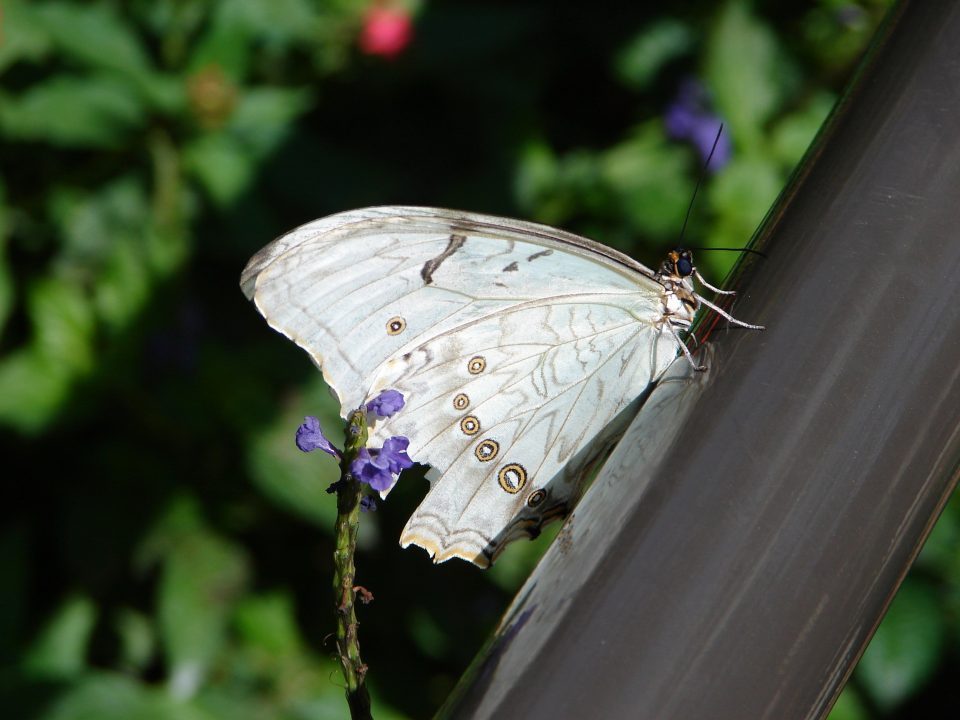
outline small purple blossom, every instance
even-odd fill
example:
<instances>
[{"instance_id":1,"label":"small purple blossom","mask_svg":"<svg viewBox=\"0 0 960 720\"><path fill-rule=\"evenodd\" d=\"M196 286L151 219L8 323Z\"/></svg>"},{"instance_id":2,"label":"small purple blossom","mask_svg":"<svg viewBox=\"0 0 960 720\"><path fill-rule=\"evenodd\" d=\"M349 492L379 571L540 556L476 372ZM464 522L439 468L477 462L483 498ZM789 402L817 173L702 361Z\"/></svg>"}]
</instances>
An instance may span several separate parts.
<instances>
[{"instance_id":1,"label":"small purple blossom","mask_svg":"<svg viewBox=\"0 0 960 720\"><path fill-rule=\"evenodd\" d=\"M407 456L407 449L409 445L409 439L403 436L395 436L389 438L385 441L381 452L383 457L387 459L391 472L398 474L404 469L412 467L413 461Z\"/></svg>"},{"instance_id":2,"label":"small purple blossom","mask_svg":"<svg viewBox=\"0 0 960 720\"><path fill-rule=\"evenodd\" d=\"M399 474L401 470L411 467L413 463L406 453L409 441L406 437L396 436L387 439L381 449L371 448L361 448L356 459L351 464L351 473L359 480L368 484L375 490L381 493L389 491L395 483L394 475Z\"/></svg>"},{"instance_id":3,"label":"small purple blossom","mask_svg":"<svg viewBox=\"0 0 960 720\"><path fill-rule=\"evenodd\" d=\"M683 82L674 101L667 109L664 119L667 134L673 138L690 142L696 149L704 162L709 157L722 121L718 115L708 110L708 92L698 81L690 79ZM721 133L707 169L713 172L719 171L729 162L732 152L731 142L729 133Z\"/></svg>"},{"instance_id":4,"label":"small purple blossom","mask_svg":"<svg viewBox=\"0 0 960 720\"><path fill-rule=\"evenodd\" d=\"M375 512L377 508L377 504L374 496L370 495L362 495L360 502L360 506L361 512Z\"/></svg>"},{"instance_id":5,"label":"small purple blossom","mask_svg":"<svg viewBox=\"0 0 960 720\"><path fill-rule=\"evenodd\" d=\"M296 432L296 444L299 449L304 452L310 452L314 450L319 449L337 458L340 458L340 453L324 435L318 418L314 416L306 416L303 423Z\"/></svg>"},{"instance_id":6,"label":"small purple blossom","mask_svg":"<svg viewBox=\"0 0 960 720\"><path fill-rule=\"evenodd\" d=\"M404 407L404 399L402 393L395 390L389 389L383 391L366 405L366 410L375 414L380 417L390 417Z\"/></svg>"}]
</instances>

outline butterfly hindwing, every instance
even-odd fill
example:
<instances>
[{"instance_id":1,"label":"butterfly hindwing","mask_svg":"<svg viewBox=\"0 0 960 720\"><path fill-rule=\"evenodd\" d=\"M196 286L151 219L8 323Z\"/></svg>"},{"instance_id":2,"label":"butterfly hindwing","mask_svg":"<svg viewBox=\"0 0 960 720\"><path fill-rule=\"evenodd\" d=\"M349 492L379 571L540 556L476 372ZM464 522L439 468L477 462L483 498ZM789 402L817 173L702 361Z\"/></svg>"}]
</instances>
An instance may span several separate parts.
<instances>
[{"instance_id":1,"label":"butterfly hindwing","mask_svg":"<svg viewBox=\"0 0 960 720\"><path fill-rule=\"evenodd\" d=\"M379 442L394 434L410 438L409 454L429 462L439 476L432 484L431 491L405 527L400 543L422 545L439 561L458 556L483 565L497 553L512 525L537 533L542 515L560 515L578 491L581 467L592 458L584 449L602 446L604 434L617 415L651 383L676 354L675 340L660 326L645 294L634 291L632 297L618 293L556 298L514 306L439 335L389 362L374 382L372 393L391 387L403 393L408 404L394 416L375 425L374 438Z\"/></svg>"}]
</instances>

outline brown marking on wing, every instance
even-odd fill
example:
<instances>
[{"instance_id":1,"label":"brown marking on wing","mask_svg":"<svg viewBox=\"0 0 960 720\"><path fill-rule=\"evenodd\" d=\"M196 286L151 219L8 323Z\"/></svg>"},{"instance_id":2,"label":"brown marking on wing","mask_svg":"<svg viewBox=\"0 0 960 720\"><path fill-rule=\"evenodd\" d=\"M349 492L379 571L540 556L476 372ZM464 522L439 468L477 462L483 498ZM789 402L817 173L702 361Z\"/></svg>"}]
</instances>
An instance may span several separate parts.
<instances>
[{"instance_id":1,"label":"brown marking on wing","mask_svg":"<svg viewBox=\"0 0 960 720\"><path fill-rule=\"evenodd\" d=\"M465 242L466 238L464 235L452 234L450 238L447 246L441 254L425 262L420 273L424 283L428 285L432 283L432 276L443 262L461 248Z\"/></svg>"},{"instance_id":2,"label":"brown marking on wing","mask_svg":"<svg viewBox=\"0 0 960 720\"><path fill-rule=\"evenodd\" d=\"M531 255L527 259L528 261L532 261L540 257L548 256L553 253L553 249L547 249L540 251Z\"/></svg>"}]
</instances>

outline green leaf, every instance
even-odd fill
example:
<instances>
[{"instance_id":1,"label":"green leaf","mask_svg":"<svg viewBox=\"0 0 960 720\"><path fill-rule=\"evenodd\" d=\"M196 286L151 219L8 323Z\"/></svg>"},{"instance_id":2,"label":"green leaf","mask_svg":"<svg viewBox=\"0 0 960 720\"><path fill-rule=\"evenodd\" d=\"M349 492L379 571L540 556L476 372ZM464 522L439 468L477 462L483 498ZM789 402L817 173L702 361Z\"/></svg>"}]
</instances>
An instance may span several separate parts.
<instances>
[{"instance_id":1,"label":"green leaf","mask_svg":"<svg viewBox=\"0 0 960 720\"><path fill-rule=\"evenodd\" d=\"M549 224L561 224L569 215L571 208L564 193L558 192L558 184L560 173L560 163L547 144L540 142L531 142L526 146L521 154L515 181L515 195L519 206L524 209L526 214Z\"/></svg>"},{"instance_id":2,"label":"green leaf","mask_svg":"<svg viewBox=\"0 0 960 720\"><path fill-rule=\"evenodd\" d=\"M35 678L66 678L78 675L86 666L86 655L90 637L96 620L96 607L88 597L75 596L68 599L58 608L29 649L24 660L24 667L29 675Z\"/></svg>"},{"instance_id":3,"label":"green leaf","mask_svg":"<svg viewBox=\"0 0 960 720\"><path fill-rule=\"evenodd\" d=\"M772 30L751 14L748 3L743 0L727 0L713 25L704 60L705 76L713 94L715 104L739 148L756 148L762 137L763 127L781 105L788 89L794 81L795 71L778 50L779 42Z\"/></svg>"},{"instance_id":4,"label":"green leaf","mask_svg":"<svg viewBox=\"0 0 960 720\"><path fill-rule=\"evenodd\" d=\"M83 291L71 280L52 277L37 282L31 290L28 299L28 309L34 330L34 342L44 356L59 363L61 367L79 375L92 371L94 364L93 340L95 325L91 304Z\"/></svg>"},{"instance_id":5,"label":"green leaf","mask_svg":"<svg viewBox=\"0 0 960 720\"><path fill-rule=\"evenodd\" d=\"M2 18L0 26L2 30L2 41L0 41L0 72L19 61L37 61L49 54L52 44L49 34L38 17L36 3L27 3L20 0L6 0L2 6Z\"/></svg>"},{"instance_id":6,"label":"green leaf","mask_svg":"<svg viewBox=\"0 0 960 720\"><path fill-rule=\"evenodd\" d=\"M181 149L165 133L157 133L152 136L149 144L154 174L154 184L151 223L142 233L146 246L149 266L156 277L165 278L180 270L190 255L192 236L188 229L194 207L182 169Z\"/></svg>"},{"instance_id":7,"label":"green leaf","mask_svg":"<svg viewBox=\"0 0 960 720\"><path fill-rule=\"evenodd\" d=\"M49 212L60 232L62 248L58 266L68 268L71 275L92 278L92 303L98 319L114 333L124 330L143 310L160 269L151 251L154 219L141 181L128 174L90 193L71 187L52 190L48 206ZM164 250L169 251L174 243L166 242Z\"/></svg>"},{"instance_id":8,"label":"green leaf","mask_svg":"<svg viewBox=\"0 0 960 720\"><path fill-rule=\"evenodd\" d=\"M65 259L77 268L78 272L95 272L112 251L118 234L126 236L123 240L141 235L150 209L142 181L132 175L126 175L90 191L72 186L51 188L48 210L59 231Z\"/></svg>"},{"instance_id":9,"label":"green leaf","mask_svg":"<svg viewBox=\"0 0 960 720\"><path fill-rule=\"evenodd\" d=\"M122 18L107 4L82 4L62 2L35 3L27 9L16 0L11 4L12 14L4 7L6 27L0 49L0 70L4 67L6 56L11 55L10 62L20 54L36 60L53 50L85 67L122 81L132 95L146 100L152 107L171 112L184 107L184 84L181 78L161 74L155 71L136 28Z\"/></svg>"},{"instance_id":10,"label":"green leaf","mask_svg":"<svg viewBox=\"0 0 960 720\"><path fill-rule=\"evenodd\" d=\"M195 45L188 64L190 72L194 74L213 68L218 68L235 83L241 83L247 78L250 62L251 48L253 40L247 30L230 18L224 18L224 12L217 13L208 30ZM221 3L220 8L229 7L230 3Z\"/></svg>"},{"instance_id":11,"label":"green leaf","mask_svg":"<svg viewBox=\"0 0 960 720\"><path fill-rule=\"evenodd\" d=\"M120 654L123 667L129 671L138 672L143 671L153 658L156 644L156 640L151 619L145 615L129 608L124 608L119 611L114 621L115 631L120 641Z\"/></svg>"},{"instance_id":12,"label":"green leaf","mask_svg":"<svg viewBox=\"0 0 960 720\"><path fill-rule=\"evenodd\" d=\"M632 137L603 153L600 159L602 176L615 194L619 202L621 212L630 219L632 226L637 232L664 239L674 236L679 231L693 188L689 175L689 155L687 149L678 144L668 142L659 123L651 122L640 128Z\"/></svg>"},{"instance_id":13,"label":"green leaf","mask_svg":"<svg viewBox=\"0 0 960 720\"><path fill-rule=\"evenodd\" d=\"M851 3L844 0L821 0L816 3L810 3L810 9L803 17L799 28L805 52L816 64L820 76L844 76L849 74L852 65L863 52L890 2L865 2Z\"/></svg>"},{"instance_id":14,"label":"green leaf","mask_svg":"<svg viewBox=\"0 0 960 720\"><path fill-rule=\"evenodd\" d=\"M141 73L131 77L131 85L151 108L159 112L170 114L182 115L186 113L187 104L187 85L179 76L154 72Z\"/></svg>"},{"instance_id":15,"label":"green leaf","mask_svg":"<svg viewBox=\"0 0 960 720\"><path fill-rule=\"evenodd\" d=\"M0 361L0 423L7 423L26 432L35 432L51 421L66 400L75 381L92 370L94 363L93 339L95 327L91 304L85 294L68 279L47 278L33 285L28 295L27 307L33 331L30 345L10 353Z\"/></svg>"},{"instance_id":16,"label":"green leaf","mask_svg":"<svg viewBox=\"0 0 960 720\"><path fill-rule=\"evenodd\" d=\"M0 424L8 425L28 434L34 434L41 431L50 423L66 400L71 386L71 378L54 360L39 352L36 345L9 353L0 360Z\"/></svg>"},{"instance_id":17,"label":"green leaf","mask_svg":"<svg viewBox=\"0 0 960 720\"><path fill-rule=\"evenodd\" d=\"M298 654L301 650L300 636L296 621L292 599L288 593L275 592L268 594L248 597L238 606L235 615L235 623L246 646L256 648L268 653L276 658Z\"/></svg>"},{"instance_id":18,"label":"green leaf","mask_svg":"<svg viewBox=\"0 0 960 720\"><path fill-rule=\"evenodd\" d=\"M149 688L128 677L116 674L99 673L86 676L50 704L40 716L40 720L216 720L214 716L186 703L180 702L157 690Z\"/></svg>"},{"instance_id":19,"label":"green leaf","mask_svg":"<svg viewBox=\"0 0 960 720\"><path fill-rule=\"evenodd\" d=\"M36 5L34 9L38 20L46 30L61 53L92 67L110 69L125 74L149 69L150 63L135 31L118 16L110 4L100 3L95 4L54 1Z\"/></svg>"},{"instance_id":20,"label":"green leaf","mask_svg":"<svg viewBox=\"0 0 960 720\"><path fill-rule=\"evenodd\" d=\"M915 580L909 580L903 584L862 657L856 671L858 679L876 704L885 712L889 712L909 698L925 684L936 670L946 635L946 627L938 606L936 594L929 586Z\"/></svg>"},{"instance_id":21,"label":"green leaf","mask_svg":"<svg viewBox=\"0 0 960 720\"><path fill-rule=\"evenodd\" d=\"M561 530L563 523L556 522L544 528L538 537L527 542L515 542L506 547L493 566L489 568L487 572L492 582L506 592L512 594L517 592Z\"/></svg>"},{"instance_id":22,"label":"green leaf","mask_svg":"<svg viewBox=\"0 0 960 720\"><path fill-rule=\"evenodd\" d=\"M954 493L942 512L926 541L914 566L941 577L960 590L960 553L956 552L960 544L960 494Z\"/></svg>"},{"instance_id":23,"label":"green leaf","mask_svg":"<svg viewBox=\"0 0 960 720\"><path fill-rule=\"evenodd\" d=\"M785 175L770 158L735 156L722 172L715 177L707 189L707 197L710 207L717 215L715 226L710 235L709 244L716 247L736 247L745 245L755 231L783 187Z\"/></svg>"},{"instance_id":24,"label":"green leaf","mask_svg":"<svg viewBox=\"0 0 960 720\"><path fill-rule=\"evenodd\" d=\"M110 330L116 333L128 327L144 308L150 297L151 279L145 264L144 254L136 249L128 238L118 239L96 286L94 302L99 316Z\"/></svg>"},{"instance_id":25,"label":"green leaf","mask_svg":"<svg viewBox=\"0 0 960 720\"><path fill-rule=\"evenodd\" d=\"M436 659L442 659L449 653L450 645L450 640L430 613L421 608L417 608L407 617L404 625L420 651L429 657Z\"/></svg>"},{"instance_id":26,"label":"green leaf","mask_svg":"<svg viewBox=\"0 0 960 720\"><path fill-rule=\"evenodd\" d=\"M0 129L11 139L41 141L65 147L117 148L122 146L131 131L142 126L146 117L143 106L127 84L117 79L104 76L95 76L86 78L59 76L34 86L19 96L0 95Z\"/></svg>"},{"instance_id":27,"label":"green leaf","mask_svg":"<svg viewBox=\"0 0 960 720\"><path fill-rule=\"evenodd\" d=\"M328 486L339 479L339 463L332 457L318 450L306 455L295 446L295 432L306 415L315 415L320 419L324 432L336 446L342 446L344 422L339 416L337 404L318 375L283 411L272 426L261 430L246 444L249 449L247 464L251 477L258 488L274 503L315 523L325 531L331 531L336 515L336 497L326 492ZM369 535L366 528L360 537Z\"/></svg>"},{"instance_id":28,"label":"green leaf","mask_svg":"<svg viewBox=\"0 0 960 720\"><path fill-rule=\"evenodd\" d=\"M647 87L664 65L687 52L692 48L695 39L692 30L684 23L671 17L649 24L629 42L618 54L616 60L616 71L623 81L637 90L641 90Z\"/></svg>"},{"instance_id":29,"label":"green leaf","mask_svg":"<svg viewBox=\"0 0 960 720\"><path fill-rule=\"evenodd\" d=\"M294 90L281 88L262 87L245 89L241 95L228 124L228 130L245 145L257 159L261 159L274 150L288 135L296 118L309 109L313 103L312 93L305 89Z\"/></svg>"},{"instance_id":30,"label":"green leaf","mask_svg":"<svg viewBox=\"0 0 960 720\"><path fill-rule=\"evenodd\" d=\"M247 559L238 547L206 531L201 530L181 537L172 545L166 558L159 590L158 609L161 637L170 670L168 686L172 696L183 699L193 696L202 684L223 644L227 619L247 580Z\"/></svg>"},{"instance_id":31,"label":"green leaf","mask_svg":"<svg viewBox=\"0 0 960 720\"><path fill-rule=\"evenodd\" d=\"M8 234L10 222L9 217L10 213L5 201L5 188L0 180L0 338L2 336L5 325L12 311L15 297L14 281L7 257Z\"/></svg>"},{"instance_id":32,"label":"green leaf","mask_svg":"<svg viewBox=\"0 0 960 720\"><path fill-rule=\"evenodd\" d=\"M790 170L800 161L829 114L835 102L835 97L830 93L820 93L810 100L801 110L785 116L773 128L770 146L774 155Z\"/></svg>"},{"instance_id":33,"label":"green leaf","mask_svg":"<svg viewBox=\"0 0 960 720\"><path fill-rule=\"evenodd\" d=\"M204 523L199 502L194 495L181 492L173 496L168 502L133 554L133 566L138 574L146 573L172 553L177 543L202 531Z\"/></svg>"},{"instance_id":34,"label":"green leaf","mask_svg":"<svg viewBox=\"0 0 960 720\"><path fill-rule=\"evenodd\" d=\"M215 203L223 207L227 206L236 201L251 185L256 172L256 164L253 156L236 138L225 132L217 132L203 135L186 146L184 153L184 164L186 169L196 177Z\"/></svg>"},{"instance_id":35,"label":"green leaf","mask_svg":"<svg viewBox=\"0 0 960 720\"><path fill-rule=\"evenodd\" d=\"M266 4L260 0L232 0L217 4L206 32L195 45L189 64L190 72L197 72L212 66L222 69L234 82L241 83L248 76L254 48L260 56L266 45L267 52L280 52L295 41L318 43L322 38L320 34L324 28L312 3L302 0L273 0Z\"/></svg>"},{"instance_id":36,"label":"green leaf","mask_svg":"<svg viewBox=\"0 0 960 720\"><path fill-rule=\"evenodd\" d=\"M831 710L827 720L870 720L870 715L859 698L854 690L848 685L842 692Z\"/></svg>"},{"instance_id":37,"label":"green leaf","mask_svg":"<svg viewBox=\"0 0 960 720\"><path fill-rule=\"evenodd\" d=\"M305 0L273 0L266 4L259 0L231 0L221 5L224 22L231 22L271 44L284 45L294 40L312 40L320 29L315 3Z\"/></svg>"},{"instance_id":38,"label":"green leaf","mask_svg":"<svg viewBox=\"0 0 960 720\"><path fill-rule=\"evenodd\" d=\"M312 99L309 91L272 88L246 89L242 94L224 129L202 135L188 145L184 154L185 166L200 182L218 205L227 206L236 201L252 184L259 161L276 148L287 136L295 119L312 105Z\"/></svg>"}]
</instances>

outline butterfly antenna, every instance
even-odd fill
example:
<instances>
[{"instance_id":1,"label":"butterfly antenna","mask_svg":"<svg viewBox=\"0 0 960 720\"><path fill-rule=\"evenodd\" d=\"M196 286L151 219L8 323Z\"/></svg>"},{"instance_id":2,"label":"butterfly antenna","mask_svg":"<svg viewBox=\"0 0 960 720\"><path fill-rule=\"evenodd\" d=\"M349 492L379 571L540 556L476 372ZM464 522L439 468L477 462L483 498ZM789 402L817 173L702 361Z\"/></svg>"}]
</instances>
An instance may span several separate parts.
<instances>
[{"instance_id":1,"label":"butterfly antenna","mask_svg":"<svg viewBox=\"0 0 960 720\"><path fill-rule=\"evenodd\" d=\"M723 129L723 122L719 127L709 153L700 172L683 222L678 240L678 245L682 244L682 240L700 187L719 142Z\"/></svg>"},{"instance_id":2,"label":"butterfly antenna","mask_svg":"<svg viewBox=\"0 0 960 720\"><path fill-rule=\"evenodd\" d=\"M759 255L760 257L767 258L766 254L761 251L744 247L738 248L695 246L686 246L686 249L692 250L717 251L727 251L741 253L749 253Z\"/></svg>"}]
</instances>

